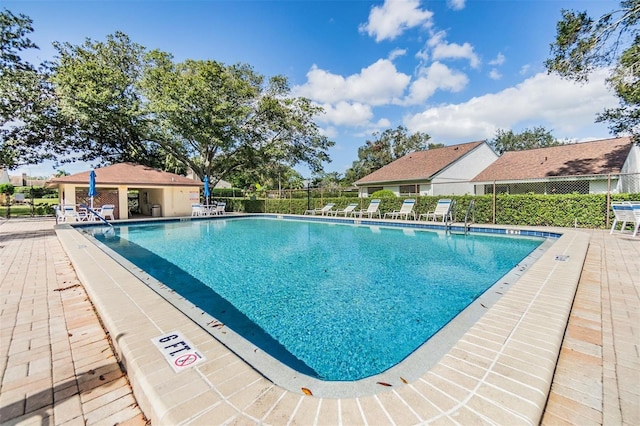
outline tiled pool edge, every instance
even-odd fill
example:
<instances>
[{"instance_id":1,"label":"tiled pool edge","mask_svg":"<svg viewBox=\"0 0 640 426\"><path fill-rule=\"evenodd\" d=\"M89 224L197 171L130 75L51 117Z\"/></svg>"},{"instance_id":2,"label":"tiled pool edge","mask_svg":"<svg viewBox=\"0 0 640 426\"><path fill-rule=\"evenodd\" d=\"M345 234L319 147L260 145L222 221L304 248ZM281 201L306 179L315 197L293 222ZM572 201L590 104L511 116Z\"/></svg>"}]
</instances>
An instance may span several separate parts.
<instances>
[{"instance_id":1,"label":"tiled pool edge","mask_svg":"<svg viewBox=\"0 0 640 426\"><path fill-rule=\"evenodd\" d=\"M167 304L74 230L58 229L58 235L111 335L126 368L140 405L153 424L196 423L199 416L208 416L202 423L219 422L235 418L250 422L283 423L288 418L302 415L298 407L314 406L313 413L325 422L334 416L376 419L375 411L398 423L417 423L449 417L459 422L488 419L498 422L537 423L543 410L588 243L588 235L579 231L561 230L564 235L522 277L453 348L440 363L420 379L407 385L390 388L375 396L340 400L338 403L284 391L263 378L175 309ZM209 359L201 366L176 374L152 345L149 339L179 328ZM555 256L570 253L570 258L563 262L555 260Z\"/></svg>"}]
</instances>

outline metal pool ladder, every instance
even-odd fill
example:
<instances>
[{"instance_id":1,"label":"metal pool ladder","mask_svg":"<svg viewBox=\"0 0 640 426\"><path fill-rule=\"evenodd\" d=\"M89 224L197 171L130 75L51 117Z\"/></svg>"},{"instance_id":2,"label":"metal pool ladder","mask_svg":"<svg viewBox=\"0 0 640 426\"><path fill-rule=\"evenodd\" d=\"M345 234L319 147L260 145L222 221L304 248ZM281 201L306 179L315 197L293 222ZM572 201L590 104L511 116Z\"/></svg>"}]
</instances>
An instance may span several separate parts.
<instances>
[{"instance_id":1,"label":"metal pool ladder","mask_svg":"<svg viewBox=\"0 0 640 426\"><path fill-rule=\"evenodd\" d=\"M464 220L463 234L465 235L469 232L471 224L475 222L475 200L471 200L467 208ZM449 211L446 216L446 220L445 225L446 229L449 233L453 233L452 229L451 229L454 221L453 217L455 217L455 200L453 200Z\"/></svg>"},{"instance_id":2,"label":"metal pool ladder","mask_svg":"<svg viewBox=\"0 0 640 426\"><path fill-rule=\"evenodd\" d=\"M467 208L466 215L465 213L464 227L464 231L465 235L469 232L470 228L470 225L475 222L475 200L471 199ZM469 218L470 214L472 217L470 222Z\"/></svg>"}]
</instances>

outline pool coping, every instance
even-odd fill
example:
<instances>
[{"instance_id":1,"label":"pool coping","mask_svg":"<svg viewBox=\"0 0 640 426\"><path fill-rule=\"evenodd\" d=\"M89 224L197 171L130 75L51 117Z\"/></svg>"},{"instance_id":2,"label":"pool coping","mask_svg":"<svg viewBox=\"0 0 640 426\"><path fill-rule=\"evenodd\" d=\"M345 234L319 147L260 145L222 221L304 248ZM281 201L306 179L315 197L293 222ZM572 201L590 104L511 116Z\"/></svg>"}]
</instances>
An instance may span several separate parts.
<instances>
[{"instance_id":1,"label":"pool coping","mask_svg":"<svg viewBox=\"0 0 640 426\"><path fill-rule=\"evenodd\" d=\"M70 226L57 226L56 231L111 336L128 374L140 406L154 424L198 423L205 421L219 423L232 419L254 422L281 423L304 415L300 406L313 405L315 418L324 422L335 416L355 416L376 423L376 411L395 423L410 424L446 419L458 422L479 421L537 424L543 411L589 240L589 235L578 230L522 227L481 227L506 233L531 232L562 234L494 305L485 307L486 312L428 372L418 378L397 377L381 384L378 394L351 398L319 398L285 390L272 383L142 283ZM150 340L154 338L178 328L206 357L206 361L176 374ZM374 221L385 226L416 226L412 221ZM290 216L307 220L310 216Z\"/></svg>"}]
</instances>

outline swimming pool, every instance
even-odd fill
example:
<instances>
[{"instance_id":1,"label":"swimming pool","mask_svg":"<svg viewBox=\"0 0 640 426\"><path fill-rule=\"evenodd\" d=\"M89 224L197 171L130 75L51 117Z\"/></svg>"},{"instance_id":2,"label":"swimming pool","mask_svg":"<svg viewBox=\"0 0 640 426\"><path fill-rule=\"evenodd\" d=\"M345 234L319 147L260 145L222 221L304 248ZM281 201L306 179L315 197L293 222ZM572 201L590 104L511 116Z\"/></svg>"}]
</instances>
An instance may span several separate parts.
<instances>
[{"instance_id":1,"label":"swimming pool","mask_svg":"<svg viewBox=\"0 0 640 426\"><path fill-rule=\"evenodd\" d=\"M166 285L213 318L274 358L300 373L328 381L352 381L379 374L405 359L461 311L542 243L542 238L509 238L486 235L452 235L441 231L276 219L272 217L204 220L117 226L115 238L106 238L97 232L95 237L116 252Z\"/></svg>"}]
</instances>

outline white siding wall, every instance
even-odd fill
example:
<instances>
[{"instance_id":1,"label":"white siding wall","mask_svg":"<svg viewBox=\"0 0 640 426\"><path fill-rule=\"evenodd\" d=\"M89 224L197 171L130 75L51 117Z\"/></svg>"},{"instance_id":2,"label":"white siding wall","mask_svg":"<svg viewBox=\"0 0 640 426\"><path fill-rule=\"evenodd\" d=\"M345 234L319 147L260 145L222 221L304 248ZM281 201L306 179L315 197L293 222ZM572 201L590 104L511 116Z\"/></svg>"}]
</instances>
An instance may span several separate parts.
<instances>
[{"instance_id":1,"label":"white siding wall","mask_svg":"<svg viewBox=\"0 0 640 426\"><path fill-rule=\"evenodd\" d=\"M422 184L419 189L421 197L422 196L432 196L433 194L433 186L430 184Z\"/></svg>"},{"instance_id":2,"label":"white siding wall","mask_svg":"<svg viewBox=\"0 0 640 426\"><path fill-rule=\"evenodd\" d=\"M482 144L469 154L455 162L436 176L432 182L431 189L432 195L457 195L474 194L474 185L468 182L491 164L498 159L498 155L486 144Z\"/></svg>"},{"instance_id":3,"label":"white siding wall","mask_svg":"<svg viewBox=\"0 0 640 426\"><path fill-rule=\"evenodd\" d=\"M621 170L622 173L637 173L634 175L621 176L617 189L622 193L636 193L640 192L640 147L634 144Z\"/></svg>"},{"instance_id":4,"label":"white siding wall","mask_svg":"<svg viewBox=\"0 0 640 426\"><path fill-rule=\"evenodd\" d=\"M606 194L608 191L608 185L609 185L607 180L595 180L589 182L589 194ZM611 189L613 193L617 192L618 179L611 178Z\"/></svg>"}]
</instances>

